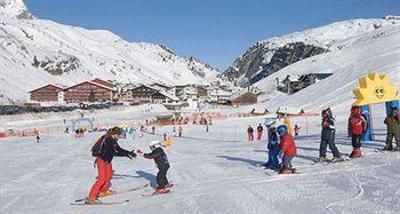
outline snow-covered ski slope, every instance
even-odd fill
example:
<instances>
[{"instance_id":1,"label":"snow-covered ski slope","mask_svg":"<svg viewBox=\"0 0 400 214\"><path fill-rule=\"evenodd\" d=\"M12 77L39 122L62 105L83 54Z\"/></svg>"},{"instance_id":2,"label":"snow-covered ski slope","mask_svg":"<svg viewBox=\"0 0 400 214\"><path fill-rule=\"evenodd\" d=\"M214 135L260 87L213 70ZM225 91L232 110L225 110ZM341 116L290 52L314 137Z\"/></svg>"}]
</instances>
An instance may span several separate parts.
<instances>
[{"instance_id":1,"label":"snow-covered ski slope","mask_svg":"<svg viewBox=\"0 0 400 214\"><path fill-rule=\"evenodd\" d=\"M279 71L256 83L257 86L266 91L266 95L261 98L264 106L273 110L280 106L304 107L309 110L318 110L329 105L335 108L336 106L346 111L351 104L353 96L352 90L358 88L358 78L366 75L371 72L376 71L382 74L387 74L396 85L400 86L400 24L393 24L380 27L375 30L340 41L340 43L336 42L336 45L342 47L341 49L308 58L288 66ZM300 75L309 73L332 73L333 75L321 81L290 96L281 93L276 90L277 84L276 78L283 80L288 75Z\"/></svg>"},{"instance_id":2,"label":"snow-covered ski slope","mask_svg":"<svg viewBox=\"0 0 400 214\"><path fill-rule=\"evenodd\" d=\"M49 83L56 83L68 85L96 77L121 83L131 83L136 84L157 82L171 85L176 84L209 83L218 72L209 66L201 63L194 58L185 58L177 55L163 45L140 42L128 42L111 32L104 30L91 30L78 27L59 24L50 20L17 18L17 11L25 11L26 7L21 0L0 0L0 93L0 101L6 102L10 100L26 100L28 91Z\"/></svg>"},{"instance_id":3,"label":"snow-covered ski slope","mask_svg":"<svg viewBox=\"0 0 400 214\"><path fill-rule=\"evenodd\" d=\"M267 155L265 141L248 143L245 131L249 124L255 125L263 121L263 117L253 118L233 119L217 122L210 128L210 132L206 134L204 126L184 126L184 138L174 138L173 146L166 150L171 164L168 177L175 184L170 194L152 197L143 197L142 194L150 194L151 188L131 193L115 195L102 200L107 201L118 201L129 199L129 203L112 206L70 206L69 203L86 196L97 175L90 152L91 145L99 134L90 134L77 140L70 135L44 135L40 144L35 143L33 138L9 138L1 140L0 147L0 205L0 213L156 213L241 213L397 213L400 207L400 168L400 153L375 153L374 149L383 147L383 135L379 135L377 141L363 145L363 158L330 165L314 165L313 161L317 158L320 138L319 117L308 118L308 133L306 133L305 119L292 121L302 127L301 136L297 137L298 155L293 162L299 173L294 175L278 175L274 172L262 169L257 166L265 161ZM115 158L113 162L114 176L111 188L116 191L134 187L149 183L154 186L157 171L153 161L139 157L133 160L126 158ZM135 143L129 140L121 140L120 144L123 148L148 150L148 143L152 140L161 140L164 132L171 132L173 127L163 127L156 130L159 135L146 135L142 138L136 137ZM338 117L337 144L343 155L348 155L352 150L350 139L346 137L346 122L344 117ZM381 114L376 112L375 125L379 134L384 134Z\"/></svg>"}]
</instances>

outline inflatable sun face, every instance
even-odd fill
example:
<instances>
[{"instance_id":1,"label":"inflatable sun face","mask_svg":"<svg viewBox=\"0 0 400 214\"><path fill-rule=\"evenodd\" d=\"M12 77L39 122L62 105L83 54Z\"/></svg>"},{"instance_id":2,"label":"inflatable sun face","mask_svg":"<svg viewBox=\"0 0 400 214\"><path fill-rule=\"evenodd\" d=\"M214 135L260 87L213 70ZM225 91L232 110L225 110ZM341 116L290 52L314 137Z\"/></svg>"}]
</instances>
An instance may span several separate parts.
<instances>
[{"instance_id":1,"label":"inflatable sun face","mask_svg":"<svg viewBox=\"0 0 400 214\"><path fill-rule=\"evenodd\" d=\"M377 87L376 87L375 91L375 95L380 99L384 97L385 92L384 87L380 86L379 86Z\"/></svg>"},{"instance_id":2,"label":"inflatable sun face","mask_svg":"<svg viewBox=\"0 0 400 214\"><path fill-rule=\"evenodd\" d=\"M353 94L355 95L357 100L353 104L354 106L358 106L377 103L381 103L400 99L400 98L397 94L397 90L394 84L392 83L387 75L380 75L374 71L367 76L359 79L359 89L353 90Z\"/></svg>"}]
</instances>

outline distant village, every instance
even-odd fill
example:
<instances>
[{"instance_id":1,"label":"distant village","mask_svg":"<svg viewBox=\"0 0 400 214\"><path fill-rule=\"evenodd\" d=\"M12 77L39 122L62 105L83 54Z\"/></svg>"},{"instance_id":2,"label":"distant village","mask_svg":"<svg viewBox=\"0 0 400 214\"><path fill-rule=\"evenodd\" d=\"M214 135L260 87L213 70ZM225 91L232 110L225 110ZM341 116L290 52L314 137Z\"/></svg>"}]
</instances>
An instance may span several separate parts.
<instances>
[{"instance_id":1,"label":"distant village","mask_svg":"<svg viewBox=\"0 0 400 214\"><path fill-rule=\"evenodd\" d=\"M253 104L258 102L258 97L263 93L257 87L249 87L246 89L231 88L224 86L219 87L207 85L197 85L193 84L169 86L159 83L153 83L148 85L143 84L132 87L118 87L112 83L95 77L95 79L83 82L70 86L64 86L56 84L48 84L30 91L29 92L31 102L61 104L74 103L109 102L119 102L128 105L137 105L147 103L163 104L169 109L176 109L196 105L200 103L211 103L225 105L244 105Z\"/></svg>"},{"instance_id":2,"label":"distant village","mask_svg":"<svg viewBox=\"0 0 400 214\"><path fill-rule=\"evenodd\" d=\"M48 84L30 91L30 102L43 103L58 105L62 104L73 103L79 104L82 103L107 102L118 102L127 105L137 105L146 103L163 104L167 109L174 110L180 109L186 107L192 107L197 108L200 103L207 103L223 105L232 105L234 106L256 104L259 100L259 96L264 93L259 88L252 86L245 88L241 88L224 86L202 85L191 84L171 86L159 83L146 84L142 84L134 86L121 86L105 80L94 78L96 79L86 81L70 86L66 86L55 84ZM281 81L277 78L277 90L290 95L295 93L329 76L330 74L311 73L298 76L289 75Z\"/></svg>"}]
</instances>

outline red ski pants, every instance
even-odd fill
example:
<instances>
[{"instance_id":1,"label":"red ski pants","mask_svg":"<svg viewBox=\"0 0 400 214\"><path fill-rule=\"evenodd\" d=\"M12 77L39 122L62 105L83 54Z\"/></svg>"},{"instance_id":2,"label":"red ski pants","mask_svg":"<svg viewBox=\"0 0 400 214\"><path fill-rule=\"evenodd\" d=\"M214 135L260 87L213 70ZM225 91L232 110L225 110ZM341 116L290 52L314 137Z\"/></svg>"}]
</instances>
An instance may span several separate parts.
<instances>
[{"instance_id":1,"label":"red ski pants","mask_svg":"<svg viewBox=\"0 0 400 214\"><path fill-rule=\"evenodd\" d=\"M249 141L253 141L254 139L254 134L252 133L248 133L248 139Z\"/></svg>"},{"instance_id":2,"label":"red ski pants","mask_svg":"<svg viewBox=\"0 0 400 214\"><path fill-rule=\"evenodd\" d=\"M257 140L261 140L263 132L257 132Z\"/></svg>"},{"instance_id":3,"label":"red ski pants","mask_svg":"<svg viewBox=\"0 0 400 214\"><path fill-rule=\"evenodd\" d=\"M102 192L104 193L108 190L113 173L111 163L109 163L99 158L96 159L96 164L98 171L98 175L97 180L92 187L89 194L89 198L93 199L97 198L99 193Z\"/></svg>"}]
</instances>

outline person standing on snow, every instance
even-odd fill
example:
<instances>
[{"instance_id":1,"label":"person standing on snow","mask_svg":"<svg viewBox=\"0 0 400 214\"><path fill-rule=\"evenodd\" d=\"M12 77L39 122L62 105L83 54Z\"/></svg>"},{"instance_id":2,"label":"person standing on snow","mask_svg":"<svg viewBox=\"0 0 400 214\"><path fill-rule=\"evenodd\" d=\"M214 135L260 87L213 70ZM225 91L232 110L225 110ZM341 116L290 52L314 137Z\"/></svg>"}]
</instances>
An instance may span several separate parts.
<instances>
[{"instance_id":1,"label":"person standing on snow","mask_svg":"<svg viewBox=\"0 0 400 214\"><path fill-rule=\"evenodd\" d=\"M361 138L367 127L367 122L365 118L361 115L361 108L357 106L353 106L351 110L351 117L349 118L348 125L348 135L351 136L352 140L353 151L351 153L349 157L352 158L357 158L361 157Z\"/></svg>"},{"instance_id":2,"label":"person standing on snow","mask_svg":"<svg viewBox=\"0 0 400 214\"><path fill-rule=\"evenodd\" d=\"M384 149L389 151L393 150L393 148L392 143L394 137L397 145L395 149L396 151L400 151L400 115L397 107L392 105L390 114L386 117L384 123L386 124L387 128L387 136Z\"/></svg>"},{"instance_id":3,"label":"person standing on snow","mask_svg":"<svg viewBox=\"0 0 400 214\"><path fill-rule=\"evenodd\" d=\"M261 123L260 123L257 128L257 140L261 140L263 132L263 127Z\"/></svg>"},{"instance_id":4,"label":"person standing on snow","mask_svg":"<svg viewBox=\"0 0 400 214\"><path fill-rule=\"evenodd\" d=\"M294 128L295 136L299 136L299 130L302 128L296 124L295 124Z\"/></svg>"},{"instance_id":5,"label":"person standing on snow","mask_svg":"<svg viewBox=\"0 0 400 214\"><path fill-rule=\"evenodd\" d=\"M149 146L152 152L150 153L145 153L144 152L143 157L149 159L154 159L154 161L159 171L158 171L156 179L158 186L155 191L154 194L160 194L164 193L168 191L168 189L171 185L166 177L168 169L170 168L169 162L166 154L161 147L161 143L158 141L152 141ZM142 153L139 149L138 152L139 154Z\"/></svg>"},{"instance_id":6,"label":"person standing on snow","mask_svg":"<svg viewBox=\"0 0 400 214\"><path fill-rule=\"evenodd\" d=\"M91 188L89 195L86 199L86 203L91 204L101 204L101 201L97 199L99 197L113 194L113 191L109 189L110 184L113 174L112 166L111 162L112 162L114 156L127 157L131 159L136 157L135 151L128 151L120 147L117 142L121 134L121 130L118 126L108 130L106 134L101 137L94 145L92 148L92 155L96 157L95 163L97 167L98 171L97 181L95 183Z\"/></svg>"},{"instance_id":7,"label":"person standing on snow","mask_svg":"<svg viewBox=\"0 0 400 214\"><path fill-rule=\"evenodd\" d=\"M293 136L288 133L288 129L285 125L281 125L277 127L277 132L280 138L280 142L279 147L282 153L283 153L282 166L279 173L282 174L293 174L295 171L291 163L292 159L297 155L297 148L295 144Z\"/></svg>"},{"instance_id":8,"label":"person standing on snow","mask_svg":"<svg viewBox=\"0 0 400 214\"><path fill-rule=\"evenodd\" d=\"M183 128L180 126L179 125L178 132L178 136L181 137L182 137L183 132Z\"/></svg>"},{"instance_id":9,"label":"person standing on snow","mask_svg":"<svg viewBox=\"0 0 400 214\"><path fill-rule=\"evenodd\" d=\"M155 126L153 124L152 129L152 133L154 136L155 132Z\"/></svg>"},{"instance_id":10,"label":"person standing on snow","mask_svg":"<svg viewBox=\"0 0 400 214\"><path fill-rule=\"evenodd\" d=\"M322 111L322 120L321 127L322 125L321 138L319 156L319 161L321 162L325 162L329 161L326 157L327 146L329 145L329 148L332 152L334 157L332 160L332 162L344 161L342 157L341 159L341 155L335 144L335 120L332 115L331 109L329 108L328 108Z\"/></svg>"},{"instance_id":11,"label":"person standing on snow","mask_svg":"<svg viewBox=\"0 0 400 214\"><path fill-rule=\"evenodd\" d=\"M172 130L174 138L175 136L176 138L176 130L177 132L175 125Z\"/></svg>"},{"instance_id":12,"label":"person standing on snow","mask_svg":"<svg viewBox=\"0 0 400 214\"><path fill-rule=\"evenodd\" d=\"M247 130L248 135L248 139L249 141L253 141L254 139L254 130L252 126L250 124Z\"/></svg>"},{"instance_id":13,"label":"person standing on snow","mask_svg":"<svg viewBox=\"0 0 400 214\"><path fill-rule=\"evenodd\" d=\"M261 166L275 170L279 169L279 161L278 157L280 152L279 144L279 140L276 127L273 127L273 126L269 128L268 133L269 133L268 140L268 146L267 144L268 152L268 161Z\"/></svg>"}]
</instances>

